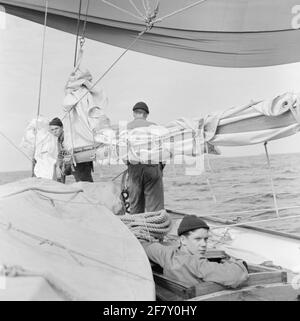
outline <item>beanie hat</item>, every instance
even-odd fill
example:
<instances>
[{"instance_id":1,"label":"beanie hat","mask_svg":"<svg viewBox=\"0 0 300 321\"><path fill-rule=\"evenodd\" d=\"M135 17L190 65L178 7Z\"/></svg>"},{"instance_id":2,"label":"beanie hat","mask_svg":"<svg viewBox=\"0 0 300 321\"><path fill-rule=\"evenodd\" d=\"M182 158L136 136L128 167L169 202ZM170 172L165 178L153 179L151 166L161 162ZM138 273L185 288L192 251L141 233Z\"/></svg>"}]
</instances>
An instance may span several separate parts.
<instances>
[{"instance_id":1,"label":"beanie hat","mask_svg":"<svg viewBox=\"0 0 300 321\"><path fill-rule=\"evenodd\" d=\"M133 108L133 112L134 111L138 109L140 109L144 111L148 114L149 114L149 110L147 104L143 102L139 102L135 104Z\"/></svg>"},{"instance_id":2,"label":"beanie hat","mask_svg":"<svg viewBox=\"0 0 300 321\"><path fill-rule=\"evenodd\" d=\"M177 232L179 236L187 232L200 228L209 229L209 226L201 219L195 215L186 215L188 216L184 216L178 228L178 230Z\"/></svg>"},{"instance_id":3,"label":"beanie hat","mask_svg":"<svg viewBox=\"0 0 300 321\"><path fill-rule=\"evenodd\" d=\"M50 127L51 125L55 126L58 126L63 127L63 125L62 121L58 118L57 117L53 119L49 122Z\"/></svg>"}]
</instances>

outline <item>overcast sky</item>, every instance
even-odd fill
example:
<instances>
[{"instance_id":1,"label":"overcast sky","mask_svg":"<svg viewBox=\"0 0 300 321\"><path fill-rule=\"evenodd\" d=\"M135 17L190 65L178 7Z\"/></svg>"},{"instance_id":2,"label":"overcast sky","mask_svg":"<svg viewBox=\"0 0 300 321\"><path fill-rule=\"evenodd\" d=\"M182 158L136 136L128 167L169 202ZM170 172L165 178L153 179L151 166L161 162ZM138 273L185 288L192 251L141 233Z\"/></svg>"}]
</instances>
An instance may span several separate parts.
<instances>
[{"instance_id":1,"label":"overcast sky","mask_svg":"<svg viewBox=\"0 0 300 321\"><path fill-rule=\"evenodd\" d=\"M262 68L244 68L238 69L201 66L167 60L129 51L100 84L110 99L106 112L113 122L130 119L132 107L136 102L142 100L146 102L150 109L150 120L162 124L183 116L188 117L195 117L237 106L248 104L251 100L267 99L287 91L300 91L300 63ZM0 29L0 131L9 137L15 144L19 145L28 122L36 116L37 109L43 26L8 15L6 16L6 29ZM63 115L61 104L64 95L63 89L68 76L72 70L74 55L75 36L47 27L41 102L41 114L49 118ZM86 40L83 64L92 74L96 80L124 50L93 41ZM0 135L0 171L29 170L32 164ZM270 153L300 152L299 134L273 142L269 143ZM221 148L224 156L236 156L263 153L263 145L256 146Z\"/></svg>"}]
</instances>

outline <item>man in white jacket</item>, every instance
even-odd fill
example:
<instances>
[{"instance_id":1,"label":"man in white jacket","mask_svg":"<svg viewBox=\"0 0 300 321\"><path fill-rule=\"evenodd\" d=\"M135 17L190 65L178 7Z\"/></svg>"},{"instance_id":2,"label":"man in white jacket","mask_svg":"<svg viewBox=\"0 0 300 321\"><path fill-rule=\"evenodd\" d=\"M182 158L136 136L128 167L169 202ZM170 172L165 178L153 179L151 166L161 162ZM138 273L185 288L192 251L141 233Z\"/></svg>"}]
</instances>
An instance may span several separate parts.
<instances>
[{"instance_id":1,"label":"man in white jacket","mask_svg":"<svg viewBox=\"0 0 300 321\"><path fill-rule=\"evenodd\" d=\"M61 120L56 117L50 121L49 125L50 131L57 139L58 154L56 166L56 170L54 174L56 180L60 182L65 183L65 176L72 174L77 182L80 181L84 181L93 182L92 174L91 173L93 169L93 162L91 161L86 162L78 163L74 166L70 164L65 164L64 159L65 152L64 143L64 135L63 124Z\"/></svg>"}]
</instances>

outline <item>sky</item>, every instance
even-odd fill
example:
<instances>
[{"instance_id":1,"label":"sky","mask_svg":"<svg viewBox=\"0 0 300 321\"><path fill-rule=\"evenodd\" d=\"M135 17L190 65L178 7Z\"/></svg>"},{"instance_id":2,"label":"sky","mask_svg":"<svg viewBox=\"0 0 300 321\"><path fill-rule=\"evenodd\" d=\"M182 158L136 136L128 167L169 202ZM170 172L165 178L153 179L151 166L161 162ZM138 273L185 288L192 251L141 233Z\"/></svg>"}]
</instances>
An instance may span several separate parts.
<instances>
[{"instance_id":1,"label":"sky","mask_svg":"<svg viewBox=\"0 0 300 321\"><path fill-rule=\"evenodd\" d=\"M104 88L109 101L106 113L115 124L120 120L130 120L132 116L132 106L138 101L146 101L150 110L149 120L163 125L180 117L198 117L235 107L246 105L252 100L261 100L270 98L288 91L298 92L300 88L300 63L260 68L224 68L203 66L173 61L134 52L128 52L98 86ZM0 28L0 131L14 143L19 146L27 124L37 115L42 50L43 26L7 14L4 28ZM64 86L73 67L75 40L75 36L50 28L46 29L44 64L41 95L41 115L51 119L57 116L62 116L62 102L64 95ZM96 81L121 53L123 49L104 44L87 39L84 48L84 57L82 65L90 71ZM0 171L31 170L31 162L0 135ZM300 153L299 134L269 143L269 153ZM264 153L263 145L221 148L223 156L243 156Z\"/></svg>"}]
</instances>

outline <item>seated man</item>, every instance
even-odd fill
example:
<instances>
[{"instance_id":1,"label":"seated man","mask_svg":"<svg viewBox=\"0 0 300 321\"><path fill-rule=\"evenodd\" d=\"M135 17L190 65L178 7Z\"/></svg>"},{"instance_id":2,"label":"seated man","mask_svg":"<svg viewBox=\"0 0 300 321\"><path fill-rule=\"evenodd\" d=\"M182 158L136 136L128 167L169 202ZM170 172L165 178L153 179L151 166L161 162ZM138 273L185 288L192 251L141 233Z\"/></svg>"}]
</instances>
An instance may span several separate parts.
<instances>
[{"instance_id":1,"label":"seated man","mask_svg":"<svg viewBox=\"0 0 300 321\"><path fill-rule=\"evenodd\" d=\"M153 243L143 244L149 259L158 264L163 268L163 274L172 279L184 282L192 286L196 284L200 281L212 281L228 287L235 288L248 279L248 272L246 267L241 260L236 260L231 258L224 260L220 263L212 262L208 261L205 257L208 239L209 227L203 220L194 215L190 215L184 217L178 228L178 234L180 237L180 246L178 247L163 245L159 243Z\"/></svg>"}]
</instances>

